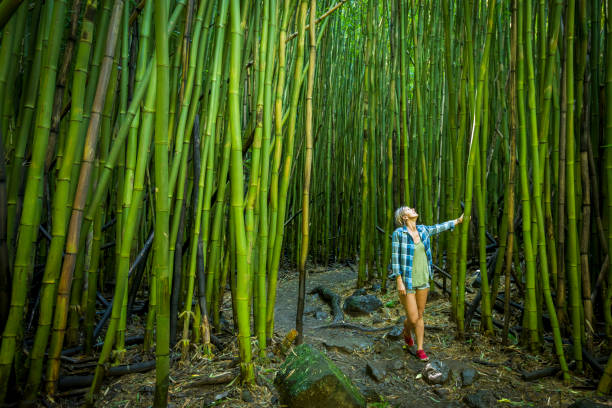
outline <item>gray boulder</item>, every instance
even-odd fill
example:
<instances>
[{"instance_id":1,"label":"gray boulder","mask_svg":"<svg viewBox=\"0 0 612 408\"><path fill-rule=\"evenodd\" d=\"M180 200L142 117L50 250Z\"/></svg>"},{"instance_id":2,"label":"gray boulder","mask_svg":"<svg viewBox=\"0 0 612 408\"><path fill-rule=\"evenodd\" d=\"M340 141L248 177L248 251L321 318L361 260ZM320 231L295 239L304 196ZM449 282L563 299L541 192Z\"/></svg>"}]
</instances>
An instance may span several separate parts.
<instances>
[{"instance_id":1,"label":"gray boulder","mask_svg":"<svg viewBox=\"0 0 612 408\"><path fill-rule=\"evenodd\" d=\"M345 300L343 307L344 311L348 313L359 314L365 314L370 313L379 309L383 306L382 302L374 295L352 295Z\"/></svg>"}]
</instances>

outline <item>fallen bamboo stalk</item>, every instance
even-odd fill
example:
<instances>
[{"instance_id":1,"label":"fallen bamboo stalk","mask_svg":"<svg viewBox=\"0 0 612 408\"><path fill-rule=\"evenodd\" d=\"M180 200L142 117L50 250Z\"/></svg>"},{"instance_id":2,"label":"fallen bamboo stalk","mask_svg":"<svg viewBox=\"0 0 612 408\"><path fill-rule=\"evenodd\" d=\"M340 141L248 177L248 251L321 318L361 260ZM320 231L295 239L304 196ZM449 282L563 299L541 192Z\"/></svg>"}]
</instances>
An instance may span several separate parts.
<instances>
[{"instance_id":1,"label":"fallen bamboo stalk","mask_svg":"<svg viewBox=\"0 0 612 408\"><path fill-rule=\"evenodd\" d=\"M77 354L83 350L83 344L75 347L63 350L60 356L69 356ZM137 336L133 336L125 338L125 346L141 343L144 339L144 338L141 334ZM103 346L104 342L102 341L97 343L92 347L99 348Z\"/></svg>"},{"instance_id":2,"label":"fallen bamboo stalk","mask_svg":"<svg viewBox=\"0 0 612 408\"><path fill-rule=\"evenodd\" d=\"M521 378L525 381L532 381L551 376L555 375L562 369L558 364L554 366L548 367L530 372L524 371L521 372Z\"/></svg>"},{"instance_id":3,"label":"fallen bamboo stalk","mask_svg":"<svg viewBox=\"0 0 612 408\"><path fill-rule=\"evenodd\" d=\"M527 372L529 371L521 371L521 378L525 381L532 381L551 376L556 375L561 369L560 365L555 365L553 366L547 367L533 371ZM569 365L569 369L573 369L575 366L575 361L572 361Z\"/></svg>"},{"instance_id":4,"label":"fallen bamboo stalk","mask_svg":"<svg viewBox=\"0 0 612 408\"><path fill-rule=\"evenodd\" d=\"M147 372L155 368L155 360L151 360L144 362L110 367L105 374L108 376L121 376L127 374ZM64 376L59 379L59 389L67 389L89 387L93 381L94 375L84 375L82 376Z\"/></svg>"}]
</instances>

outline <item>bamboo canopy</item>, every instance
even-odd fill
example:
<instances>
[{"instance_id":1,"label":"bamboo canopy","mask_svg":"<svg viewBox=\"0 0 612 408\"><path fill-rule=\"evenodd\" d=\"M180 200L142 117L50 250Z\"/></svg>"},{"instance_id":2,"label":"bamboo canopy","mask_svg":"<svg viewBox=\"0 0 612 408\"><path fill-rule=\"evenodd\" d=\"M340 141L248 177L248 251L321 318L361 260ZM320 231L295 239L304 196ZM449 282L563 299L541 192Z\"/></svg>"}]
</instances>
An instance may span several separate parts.
<instances>
[{"instance_id":1,"label":"bamboo canopy","mask_svg":"<svg viewBox=\"0 0 612 408\"><path fill-rule=\"evenodd\" d=\"M95 375L85 401L93 407L108 365L125 363L127 332L136 314L142 315L143 352L155 352L155 407L167 406L172 349L185 361L197 350L214 359L216 336L229 318L239 348L241 379L247 384L255 381L255 365L264 365L274 337L278 271L297 269L300 278L296 327L302 342L305 288L309 269L341 262L356 263L358 288L377 281L384 291L396 289L387 285L394 209L405 204L419 210L422 224L433 224L466 215L460 228L433 241L433 262L449 279L450 320L459 340L474 330L540 353L549 339L566 383L571 382L570 370L585 372L584 352L612 351L612 125L612 5L610 0L423 0L141 0L53 0L28 2L3 0L0 11L0 403L34 402L42 395L55 395L63 372L62 354L73 346L97 359ZM466 302L466 282L477 272L482 289L475 303ZM600 394L609 393L612 386L612 355L598 381ZM222 316L223 299L232 303L232 315ZM520 306L521 314L510 312L511 301ZM100 351L92 346L103 338Z\"/></svg>"}]
</instances>

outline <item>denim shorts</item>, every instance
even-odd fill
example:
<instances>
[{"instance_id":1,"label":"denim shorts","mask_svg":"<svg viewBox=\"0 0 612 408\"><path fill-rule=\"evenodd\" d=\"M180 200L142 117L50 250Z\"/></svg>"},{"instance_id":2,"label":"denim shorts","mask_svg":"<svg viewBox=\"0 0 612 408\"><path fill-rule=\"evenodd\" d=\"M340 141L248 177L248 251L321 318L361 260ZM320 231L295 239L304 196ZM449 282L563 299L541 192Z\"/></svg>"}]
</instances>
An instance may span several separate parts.
<instances>
[{"instance_id":1,"label":"denim shorts","mask_svg":"<svg viewBox=\"0 0 612 408\"><path fill-rule=\"evenodd\" d=\"M406 292L407 293L415 294L417 289L418 290L429 289L430 287L430 285L428 281L427 283L416 287L413 287L413 289L407 289Z\"/></svg>"}]
</instances>

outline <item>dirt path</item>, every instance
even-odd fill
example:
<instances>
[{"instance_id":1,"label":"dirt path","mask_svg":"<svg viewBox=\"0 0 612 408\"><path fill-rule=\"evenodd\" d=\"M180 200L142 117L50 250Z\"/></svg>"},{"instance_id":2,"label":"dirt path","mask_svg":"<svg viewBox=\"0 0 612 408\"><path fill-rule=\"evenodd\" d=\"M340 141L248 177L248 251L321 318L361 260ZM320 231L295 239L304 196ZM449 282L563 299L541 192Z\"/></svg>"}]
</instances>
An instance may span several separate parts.
<instances>
[{"instance_id":1,"label":"dirt path","mask_svg":"<svg viewBox=\"0 0 612 408\"><path fill-rule=\"evenodd\" d=\"M316 295L307 295L305 305L306 315L304 319L305 342L309 343L327 354L362 391L371 400L384 401L394 406L409 407L467 407L466 398L480 400L483 406L547 406L562 407L591 394L566 387L556 378L546 378L533 383L521 381L520 370L529 371L548 366L548 362L539 357L524 353L517 346L503 347L495 340L487 339L476 332L463 343L454 340L454 328L449 323L449 303L446 297L435 295L430 297L425 311L425 323L442 329L426 331L424 347L431 360L441 360L451 368L451 378L445 386L431 386L419 376L425 364L404 348L402 339L390 339L386 332L370 333L344 329L315 329L331 321L331 317L319 321L315 316L316 312L330 314L330 307ZM295 313L297 301L297 276L291 275L279 284L276 314L276 330L284 334L295 326ZM354 292L357 277L351 268L339 266L322 272L309 274L306 292L319 285L324 285L345 298ZM394 291L384 295L369 288L367 293L377 295L385 305L381 310L364 317L352 317L345 314L345 320L362 325L379 327L395 324L402 313ZM461 370L474 368L478 372L474 384L462 387ZM380 382L365 373L368 362L381 370L384 378ZM475 363L476 358L498 366L486 366ZM574 385L583 383L585 379L575 378ZM554 364L554 358L549 354L550 361Z\"/></svg>"},{"instance_id":2,"label":"dirt path","mask_svg":"<svg viewBox=\"0 0 612 408\"><path fill-rule=\"evenodd\" d=\"M464 342L454 341L454 329L449 323L449 303L445 297L431 295L426 310L424 323L440 329L426 331L425 348L431 360L443 360L454 373L444 386L427 384L420 376L424 364L403 347L403 339L391 338L386 331L369 333L345 329L316 329L331 322L330 307L316 295L307 295L304 321L306 342L325 353L355 384L367 398L369 407L405 407L428 408L434 407L499 406L566 407L580 398L593 398L593 384L583 377L572 377L573 388L566 387L556 378L545 378L533 383L523 382L520 377L521 370L530 371L551 365L555 360L549 349L539 356L527 354L516 346L503 347L496 339L483 338L474 328L469 330L471 334ZM188 361L180 361L179 353L174 351L170 375L169 404L170 408L197 407L281 407L273 382L276 372L285 357L268 352L269 362L257 365L257 384L247 388L240 385L238 374L238 353L234 334L226 333L220 336L228 345L212 359L205 358L197 347L193 347ZM105 407L151 407L155 384L155 370L149 372L105 379L96 406ZM279 280L274 340L277 344L294 326L297 300L297 275L295 271L283 271ZM306 292L319 285L324 285L345 299L353 293L357 274L348 266L338 265L309 273ZM395 292L384 295L370 288L366 292L376 295L385 305L369 316L353 317L345 314L345 321L364 326L382 327L396 324L402 313ZM74 407L82 403L82 392L70 391L54 401L44 401L44 406ZM143 354L139 345L128 347L126 358L131 363L154 358ZM463 387L460 372L467 368L474 368L478 374L473 385ZM201 385L202 379L217 376L229 378L221 384ZM368 362L380 372L379 381L365 373ZM225 318L231 317L231 301L228 293L223 308ZM128 328L137 335L142 327L136 320ZM486 361L496 366L486 366L474 363L474 359ZM473 404L466 404L467 399L474 400Z\"/></svg>"}]
</instances>

